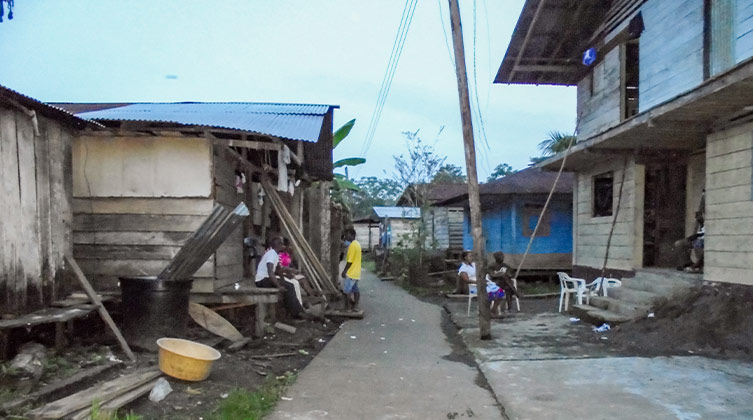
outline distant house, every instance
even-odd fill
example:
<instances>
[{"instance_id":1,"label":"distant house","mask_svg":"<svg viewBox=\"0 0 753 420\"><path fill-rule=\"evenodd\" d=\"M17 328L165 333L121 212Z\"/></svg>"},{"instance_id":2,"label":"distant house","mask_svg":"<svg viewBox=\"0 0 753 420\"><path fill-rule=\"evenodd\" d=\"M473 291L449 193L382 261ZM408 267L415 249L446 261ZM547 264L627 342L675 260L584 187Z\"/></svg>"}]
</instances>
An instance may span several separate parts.
<instances>
[{"instance_id":1,"label":"distant house","mask_svg":"<svg viewBox=\"0 0 753 420\"><path fill-rule=\"evenodd\" d=\"M600 271L608 250L607 270L615 276L631 276L647 268L673 269L680 263L672 242L696 232L695 212L705 213L705 255L704 280L753 285L753 159L753 2L738 0L646 0L557 2L544 0L526 0L496 78L495 83L577 86L578 141L567 157L567 169L575 173L575 274L592 277ZM564 157L560 154L540 164L551 171L559 168Z\"/></svg>"},{"instance_id":2,"label":"distant house","mask_svg":"<svg viewBox=\"0 0 753 420\"><path fill-rule=\"evenodd\" d=\"M65 284L64 256L70 254L72 249L72 191L70 154L74 136L81 130L98 124L77 117L59 108L48 105L0 85L0 215L0 313L22 315L47 306L55 300L64 298L69 286Z\"/></svg>"},{"instance_id":3,"label":"distant house","mask_svg":"<svg viewBox=\"0 0 753 420\"><path fill-rule=\"evenodd\" d=\"M380 243L380 224L378 219L373 214L369 217L353 221L353 227L356 232L356 238L361 245L363 252L369 252Z\"/></svg>"},{"instance_id":4,"label":"distant house","mask_svg":"<svg viewBox=\"0 0 753 420\"><path fill-rule=\"evenodd\" d=\"M434 246L438 249L459 252L463 251L463 208L455 205L431 206L435 204L468 192L468 183L430 183L417 186L408 186L397 202L397 206L415 205L420 206L427 206L423 215L424 222L427 232L429 246ZM424 200L418 200L416 196L423 196ZM420 194L416 193L419 188L423 189Z\"/></svg>"},{"instance_id":5,"label":"distant house","mask_svg":"<svg viewBox=\"0 0 753 420\"><path fill-rule=\"evenodd\" d=\"M282 186L291 193L280 194L322 263L335 273L339 248L331 246L329 189L323 181L319 187L302 188L311 181L332 179L332 122L334 105L252 103L167 103L95 104L57 104L83 118L100 122L106 129L79 132L72 142L73 252L85 274L101 289L116 287L118 276L157 275L217 204L231 209L243 200L250 208L251 215L194 275L193 292L211 292L250 276L256 265L244 248L244 237L254 237L260 247L271 235L282 233L279 219L261 193L260 176L267 176L274 182L284 174L289 180ZM289 164L278 158L281 154L290 156ZM300 189L290 185L301 179Z\"/></svg>"},{"instance_id":6,"label":"distant house","mask_svg":"<svg viewBox=\"0 0 753 420\"><path fill-rule=\"evenodd\" d=\"M535 168L528 168L480 186L482 217L486 253L501 251L505 253L507 264L516 265L522 257L530 240L544 204L556 178L556 173L545 172ZM543 270L570 269L572 261L572 174L564 173L560 179L525 262L524 268L530 270ZM465 249L473 249L473 239L470 227L470 217L468 203L468 194L466 193L434 204L434 207L451 205L464 207L463 236L463 245Z\"/></svg>"},{"instance_id":7,"label":"distant house","mask_svg":"<svg viewBox=\"0 0 753 420\"><path fill-rule=\"evenodd\" d=\"M397 207L375 206L372 211L372 215L380 224L380 244L383 248L408 247L409 235L414 232L421 218L421 209L417 207Z\"/></svg>"}]
</instances>

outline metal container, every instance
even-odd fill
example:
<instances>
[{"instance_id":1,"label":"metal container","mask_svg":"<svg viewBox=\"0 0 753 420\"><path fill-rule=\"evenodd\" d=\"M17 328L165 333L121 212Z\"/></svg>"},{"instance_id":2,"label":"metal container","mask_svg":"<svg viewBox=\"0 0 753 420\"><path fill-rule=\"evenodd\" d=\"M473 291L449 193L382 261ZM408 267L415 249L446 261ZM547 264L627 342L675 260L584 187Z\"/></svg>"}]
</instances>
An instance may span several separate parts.
<instances>
[{"instance_id":1,"label":"metal container","mask_svg":"<svg viewBox=\"0 0 753 420\"><path fill-rule=\"evenodd\" d=\"M123 326L122 333L130 345L143 349L157 351L156 340L162 337L180 337L184 335L189 317L188 311L190 292L192 284L192 280L172 281L161 280L154 277L121 277L120 284L122 299Z\"/></svg>"}]
</instances>

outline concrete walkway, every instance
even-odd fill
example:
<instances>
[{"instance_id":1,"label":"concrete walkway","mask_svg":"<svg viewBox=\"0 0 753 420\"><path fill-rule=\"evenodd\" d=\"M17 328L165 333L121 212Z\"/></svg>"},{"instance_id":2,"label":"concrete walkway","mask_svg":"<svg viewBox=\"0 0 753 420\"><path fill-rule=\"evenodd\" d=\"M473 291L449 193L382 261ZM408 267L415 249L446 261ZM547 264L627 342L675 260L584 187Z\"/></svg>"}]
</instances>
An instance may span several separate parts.
<instances>
[{"instance_id":1,"label":"concrete walkway","mask_svg":"<svg viewBox=\"0 0 753 420\"><path fill-rule=\"evenodd\" d=\"M374 420L403 419L459 419L463 418L496 419L504 418L492 393L481 386L485 381L475 365L454 361L452 344L447 340L442 328L442 307L421 302L390 282L383 282L368 272L360 283L365 320L346 321L338 333L302 372L269 419L276 420L286 419L307 420L311 419Z\"/></svg>"},{"instance_id":2,"label":"concrete walkway","mask_svg":"<svg viewBox=\"0 0 753 420\"><path fill-rule=\"evenodd\" d=\"M612 354L608 346L597 346L577 338L576 329L590 329L591 325L569 322L569 315L553 313L518 314L501 322L494 321L492 328L493 341L480 341L475 318L466 316L465 306L454 301L445 305L452 314L453 322L463 329L463 340L475 356L479 366L510 420L600 420L604 419L645 420L753 419L753 406L749 403L753 391L753 364L731 360L719 360L693 356L684 357L619 357Z\"/></svg>"}]
</instances>

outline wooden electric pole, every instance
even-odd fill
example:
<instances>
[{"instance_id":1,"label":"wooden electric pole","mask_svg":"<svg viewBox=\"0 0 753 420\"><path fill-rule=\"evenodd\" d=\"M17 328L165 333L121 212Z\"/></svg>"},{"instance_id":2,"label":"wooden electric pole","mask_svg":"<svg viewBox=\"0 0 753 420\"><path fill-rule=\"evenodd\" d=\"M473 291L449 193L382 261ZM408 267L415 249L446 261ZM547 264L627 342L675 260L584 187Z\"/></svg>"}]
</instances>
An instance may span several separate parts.
<instances>
[{"instance_id":1,"label":"wooden electric pole","mask_svg":"<svg viewBox=\"0 0 753 420\"><path fill-rule=\"evenodd\" d=\"M478 297L480 338L484 340L491 339L490 322L490 308L486 296L486 259L482 228L479 190L476 163L476 159L469 94L462 33L458 0L449 0L453 42L458 89L463 132L463 137L468 181L469 201L474 248Z\"/></svg>"}]
</instances>

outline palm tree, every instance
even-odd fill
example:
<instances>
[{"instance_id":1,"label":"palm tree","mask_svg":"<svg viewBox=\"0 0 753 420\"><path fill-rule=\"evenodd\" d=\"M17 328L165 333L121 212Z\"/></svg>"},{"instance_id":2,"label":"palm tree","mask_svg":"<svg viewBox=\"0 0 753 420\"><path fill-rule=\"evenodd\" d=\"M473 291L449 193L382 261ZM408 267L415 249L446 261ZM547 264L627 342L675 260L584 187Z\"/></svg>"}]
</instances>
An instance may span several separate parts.
<instances>
[{"instance_id":1,"label":"palm tree","mask_svg":"<svg viewBox=\"0 0 753 420\"><path fill-rule=\"evenodd\" d=\"M550 131L548 134L548 138L539 143L538 147L545 157L552 156L563 151L567 150L571 142L576 142L576 136L563 133L559 131Z\"/></svg>"}]
</instances>

